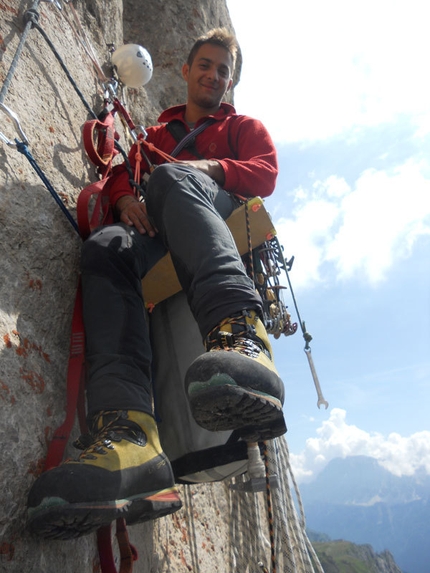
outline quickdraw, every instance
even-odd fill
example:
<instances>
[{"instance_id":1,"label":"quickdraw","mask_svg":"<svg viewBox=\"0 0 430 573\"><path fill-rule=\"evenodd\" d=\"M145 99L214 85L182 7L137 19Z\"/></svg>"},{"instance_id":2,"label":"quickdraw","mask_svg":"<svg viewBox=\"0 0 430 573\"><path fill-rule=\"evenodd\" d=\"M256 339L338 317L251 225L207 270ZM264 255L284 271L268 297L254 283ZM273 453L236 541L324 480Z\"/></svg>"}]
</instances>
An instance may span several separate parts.
<instances>
[{"instance_id":1,"label":"quickdraw","mask_svg":"<svg viewBox=\"0 0 430 573\"><path fill-rule=\"evenodd\" d=\"M276 235L271 236L261 245L253 249L249 219L249 204L245 202L246 207L245 211L248 245L248 253L243 258L249 275L255 285L263 303L263 319L267 332L278 339L282 333L286 336L293 335L297 330L297 323L291 323L291 317L283 300L282 290L287 288L280 285L279 277L282 270L286 271L291 269L293 258L288 264L284 260L281 247Z\"/></svg>"}]
</instances>

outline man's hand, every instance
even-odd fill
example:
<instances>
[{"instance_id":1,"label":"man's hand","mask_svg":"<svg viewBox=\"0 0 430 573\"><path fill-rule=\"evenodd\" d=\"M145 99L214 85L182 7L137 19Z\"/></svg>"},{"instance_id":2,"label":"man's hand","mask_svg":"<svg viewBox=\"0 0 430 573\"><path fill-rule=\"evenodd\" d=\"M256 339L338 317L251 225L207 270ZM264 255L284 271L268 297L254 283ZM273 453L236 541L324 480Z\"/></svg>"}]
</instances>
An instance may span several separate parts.
<instances>
[{"instance_id":1,"label":"man's hand","mask_svg":"<svg viewBox=\"0 0 430 573\"><path fill-rule=\"evenodd\" d=\"M201 171L213 179L218 185L222 187L225 182L225 176L224 171L219 162L215 160L204 160L189 160L179 161L178 163L192 167Z\"/></svg>"},{"instance_id":2,"label":"man's hand","mask_svg":"<svg viewBox=\"0 0 430 573\"><path fill-rule=\"evenodd\" d=\"M135 226L139 233L143 234L147 234L152 237L154 237L157 231L151 224L147 215L146 205L144 202L140 202L134 197L129 195L121 197L116 203L115 208L120 217L120 221L130 226Z\"/></svg>"}]
</instances>

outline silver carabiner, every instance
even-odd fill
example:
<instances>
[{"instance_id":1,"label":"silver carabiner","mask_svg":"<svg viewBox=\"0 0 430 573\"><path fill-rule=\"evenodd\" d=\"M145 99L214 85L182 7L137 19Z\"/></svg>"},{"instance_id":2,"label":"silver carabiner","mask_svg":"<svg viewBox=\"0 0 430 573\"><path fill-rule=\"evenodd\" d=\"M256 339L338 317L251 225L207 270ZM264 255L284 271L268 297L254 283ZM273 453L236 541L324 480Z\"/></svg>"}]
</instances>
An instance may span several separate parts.
<instances>
[{"instance_id":1,"label":"silver carabiner","mask_svg":"<svg viewBox=\"0 0 430 573\"><path fill-rule=\"evenodd\" d=\"M4 104L0 102L0 108L5 114L9 116L13 123L16 131L20 137L22 143L28 146L29 142L24 132L21 127L18 117L13 111ZM8 139L4 134L0 132L0 139L10 147L16 147L16 142Z\"/></svg>"},{"instance_id":2,"label":"silver carabiner","mask_svg":"<svg viewBox=\"0 0 430 573\"><path fill-rule=\"evenodd\" d=\"M113 77L106 82L102 83L102 87L104 91L104 98L110 101L117 97L118 83Z\"/></svg>"},{"instance_id":3,"label":"silver carabiner","mask_svg":"<svg viewBox=\"0 0 430 573\"><path fill-rule=\"evenodd\" d=\"M145 141L148 135L143 125L137 125L134 130L129 130L132 137L135 142L137 141L138 137L138 136L140 133Z\"/></svg>"},{"instance_id":4,"label":"silver carabiner","mask_svg":"<svg viewBox=\"0 0 430 573\"><path fill-rule=\"evenodd\" d=\"M62 10L62 7L58 0L42 0L42 1L53 4L60 10ZM67 3L67 0L66 1Z\"/></svg>"}]
</instances>

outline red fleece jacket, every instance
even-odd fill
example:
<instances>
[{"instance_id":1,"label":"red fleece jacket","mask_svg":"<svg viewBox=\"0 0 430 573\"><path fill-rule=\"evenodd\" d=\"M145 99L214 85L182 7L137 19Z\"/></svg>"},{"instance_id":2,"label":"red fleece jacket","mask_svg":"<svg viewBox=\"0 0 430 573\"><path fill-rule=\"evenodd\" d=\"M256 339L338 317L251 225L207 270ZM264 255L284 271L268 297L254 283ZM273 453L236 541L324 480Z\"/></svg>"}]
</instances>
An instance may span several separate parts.
<instances>
[{"instance_id":1,"label":"red fleece jacket","mask_svg":"<svg viewBox=\"0 0 430 573\"><path fill-rule=\"evenodd\" d=\"M243 115L237 115L234 107L223 102L217 113L211 116L215 121L196 137L195 147L204 158L218 160L225 172L225 182L223 187L226 191L247 197L257 196L266 197L272 193L275 187L278 170L276 150L269 134L260 121ZM165 110L157 120L162 124L147 128L147 141L166 153L171 153L178 144L168 130L166 124L175 119L182 120L188 133L189 129L184 118L186 106L180 105ZM125 167L116 168L109 198L113 206L123 195L132 195L133 191L128 181L129 177ZM143 148L149 159L155 165L165 162L156 152L149 152ZM176 158L182 160L196 160L195 156L187 150L182 150ZM134 144L129 153L130 163L134 169L136 148ZM149 170L144 160L141 167L142 171ZM195 127L206 121L206 117L199 120Z\"/></svg>"}]
</instances>

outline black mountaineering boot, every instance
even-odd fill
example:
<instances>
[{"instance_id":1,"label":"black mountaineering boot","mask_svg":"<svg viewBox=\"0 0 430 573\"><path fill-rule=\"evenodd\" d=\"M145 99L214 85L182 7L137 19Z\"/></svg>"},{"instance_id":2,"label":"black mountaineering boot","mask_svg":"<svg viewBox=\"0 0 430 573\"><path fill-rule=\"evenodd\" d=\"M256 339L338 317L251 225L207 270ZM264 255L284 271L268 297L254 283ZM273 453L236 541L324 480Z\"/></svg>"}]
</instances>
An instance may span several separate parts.
<instances>
[{"instance_id":1,"label":"black mountaineering boot","mask_svg":"<svg viewBox=\"0 0 430 573\"><path fill-rule=\"evenodd\" d=\"M69 460L41 475L32 486L28 498L28 527L31 532L44 538L69 539L88 534L120 517L124 517L128 525L157 518L177 511L182 505L175 485L170 463L161 448L154 419L148 414L137 411L105 411L94 417L86 445L78 441L78 447L84 450L77 460Z\"/></svg>"},{"instance_id":2,"label":"black mountaineering boot","mask_svg":"<svg viewBox=\"0 0 430 573\"><path fill-rule=\"evenodd\" d=\"M208 352L194 360L186 374L185 380L191 411L197 423L204 428L211 431L238 430L242 438L247 441L269 440L287 432L282 409L284 397L284 385L277 372L272 359L272 351L265 327L255 311L246 310L224 320L208 334L204 344Z\"/></svg>"}]
</instances>

